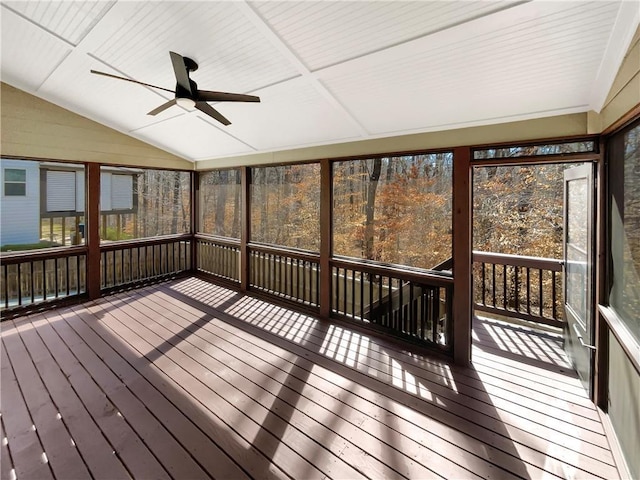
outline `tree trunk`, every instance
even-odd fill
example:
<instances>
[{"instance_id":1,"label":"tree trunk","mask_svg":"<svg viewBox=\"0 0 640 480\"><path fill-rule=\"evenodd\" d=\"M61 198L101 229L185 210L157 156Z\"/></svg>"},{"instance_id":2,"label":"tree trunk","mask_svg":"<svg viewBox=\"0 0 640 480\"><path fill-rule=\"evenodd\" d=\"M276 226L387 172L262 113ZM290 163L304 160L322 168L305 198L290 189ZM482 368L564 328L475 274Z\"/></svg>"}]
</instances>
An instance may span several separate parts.
<instances>
[{"instance_id":1,"label":"tree trunk","mask_svg":"<svg viewBox=\"0 0 640 480\"><path fill-rule=\"evenodd\" d=\"M215 222L213 229L214 234L219 235L223 235L225 228L225 212L227 199L228 179L228 171L219 171L217 180L215 183L217 191L216 199Z\"/></svg>"},{"instance_id":2,"label":"tree trunk","mask_svg":"<svg viewBox=\"0 0 640 480\"><path fill-rule=\"evenodd\" d=\"M382 159L376 157L373 161L373 170L369 177L369 183L367 191L367 201L365 209L365 229L364 236L365 250L364 255L366 259L375 259L374 250L374 222L375 204L376 192L381 171Z\"/></svg>"},{"instance_id":3,"label":"tree trunk","mask_svg":"<svg viewBox=\"0 0 640 480\"><path fill-rule=\"evenodd\" d=\"M171 227L171 231L170 233L174 234L178 232L178 221L180 210L181 201L180 203L181 185L180 179L181 173L179 172L174 172L173 195L173 206Z\"/></svg>"}]
</instances>

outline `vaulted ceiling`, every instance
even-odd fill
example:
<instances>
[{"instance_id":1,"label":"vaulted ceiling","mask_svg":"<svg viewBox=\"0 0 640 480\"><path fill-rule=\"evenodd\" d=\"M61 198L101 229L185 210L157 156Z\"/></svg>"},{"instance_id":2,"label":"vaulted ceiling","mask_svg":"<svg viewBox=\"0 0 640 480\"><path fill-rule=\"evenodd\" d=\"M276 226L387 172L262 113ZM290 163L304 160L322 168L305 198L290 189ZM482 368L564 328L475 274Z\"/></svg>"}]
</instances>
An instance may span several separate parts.
<instances>
[{"instance_id":1,"label":"vaulted ceiling","mask_svg":"<svg viewBox=\"0 0 640 480\"><path fill-rule=\"evenodd\" d=\"M192 161L503 122L600 109L640 19L639 1L559 1L274 2L113 1L109 2L1 1L2 81L165 150ZM172 97L172 93L90 74L91 68L171 89L176 85L168 51L195 59L200 68L191 75L201 89L260 95L261 103L221 103L213 105L233 123L226 127L198 111L174 106L154 117L145 114Z\"/></svg>"}]
</instances>

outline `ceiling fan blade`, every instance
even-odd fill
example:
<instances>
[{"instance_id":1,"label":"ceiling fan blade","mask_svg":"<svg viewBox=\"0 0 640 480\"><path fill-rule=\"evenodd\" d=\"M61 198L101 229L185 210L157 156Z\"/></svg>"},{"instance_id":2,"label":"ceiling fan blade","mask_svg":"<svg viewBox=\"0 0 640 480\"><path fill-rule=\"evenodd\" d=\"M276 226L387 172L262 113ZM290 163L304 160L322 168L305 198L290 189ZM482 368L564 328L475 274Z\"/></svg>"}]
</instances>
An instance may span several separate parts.
<instances>
[{"instance_id":1,"label":"ceiling fan blade","mask_svg":"<svg viewBox=\"0 0 640 480\"><path fill-rule=\"evenodd\" d=\"M188 72L185 62L184 57L174 52L170 52L171 59L176 79L177 84L186 92L190 95L195 94L192 90Z\"/></svg>"},{"instance_id":2,"label":"ceiling fan blade","mask_svg":"<svg viewBox=\"0 0 640 480\"><path fill-rule=\"evenodd\" d=\"M208 115L225 125L229 125L232 123L216 110L204 101L196 101L195 107L204 113Z\"/></svg>"},{"instance_id":3,"label":"ceiling fan blade","mask_svg":"<svg viewBox=\"0 0 640 480\"><path fill-rule=\"evenodd\" d=\"M174 93L174 90L172 90L157 86L131 79L124 77L119 76L104 72L94 70L90 70L91 73L108 77L122 80L130 82L157 89L163 90L169 92Z\"/></svg>"},{"instance_id":4,"label":"ceiling fan blade","mask_svg":"<svg viewBox=\"0 0 640 480\"><path fill-rule=\"evenodd\" d=\"M243 102L260 102L260 98L257 96L241 94L222 92L211 91L201 90L197 90L197 101L220 101Z\"/></svg>"},{"instance_id":5,"label":"ceiling fan blade","mask_svg":"<svg viewBox=\"0 0 640 480\"><path fill-rule=\"evenodd\" d=\"M149 115L154 116L163 111L176 104L176 100L172 99L149 112L146 114Z\"/></svg>"}]
</instances>

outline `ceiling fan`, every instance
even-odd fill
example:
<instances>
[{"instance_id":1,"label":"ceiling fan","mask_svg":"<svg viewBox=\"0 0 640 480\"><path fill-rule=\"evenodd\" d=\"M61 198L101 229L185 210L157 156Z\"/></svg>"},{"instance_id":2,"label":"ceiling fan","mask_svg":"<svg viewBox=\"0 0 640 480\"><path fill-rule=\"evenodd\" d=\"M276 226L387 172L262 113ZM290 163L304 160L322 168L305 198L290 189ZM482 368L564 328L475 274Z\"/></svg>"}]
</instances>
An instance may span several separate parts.
<instances>
[{"instance_id":1,"label":"ceiling fan","mask_svg":"<svg viewBox=\"0 0 640 480\"><path fill-rule=\"evenodd\" d=\"M176 104L189 109L194 107L225 125L230 125L231 122L206 102L221 102L225 101L240 102L260 102L259 96L203 90L198 90L196 82L189 78L189 73L198 69L198 64L190 58L182 56L174 52L170 52L171 59L176 79L175 91L135 80L91 69L92 73L122 80L174 93L175 98L161 105L148 113L148 115L155 115Z\"/></svg>"}]
</instances>

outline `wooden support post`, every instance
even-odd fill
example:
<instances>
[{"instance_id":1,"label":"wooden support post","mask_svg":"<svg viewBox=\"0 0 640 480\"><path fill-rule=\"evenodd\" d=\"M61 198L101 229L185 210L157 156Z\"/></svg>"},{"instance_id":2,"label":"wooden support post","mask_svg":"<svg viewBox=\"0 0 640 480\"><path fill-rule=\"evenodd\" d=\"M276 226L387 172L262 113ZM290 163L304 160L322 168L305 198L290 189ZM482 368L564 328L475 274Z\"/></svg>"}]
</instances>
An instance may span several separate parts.
<instances>
[{"instance_id":1,"label":"wooden support post","mask_svg":"<svg viewBox=\"0 0 640 480\"><path fill-rule=\"evenodd\" d=\"M240 287L243 292L249 290L249 276L250 272L249 259L249 250L248 245L251 233L250 230L250 200L251 172L249 167L241 167L241 227L240 250Z\"/></svg>"},{"instance_id":2,"label":"wooden support post","mask_svg":"<svg viewBox=\"0 0 640 480\"><path fill-rule=\"evenodd\" d=\"M191 261L190 270L195 273L198 269L198 257L199 253L195 236L198 231L199 226L200 204L199 185L200 187L200 176L198 171L191 172L190 181L191 186L190 191L191 198L190 199L191 206L190 227L191 240L190 251Z\"/></svg>"},{"instance_id":3,"label":"wooden support post","mask_svg":"<svg viewBox=\"0 0 640 480\"><path fill-rule=\"evenodd\" d=\"M333 201L332 188L332 166L328 158L320 161L321 173L320 204L320 257L319 261L320 275L320 297L319 301L320 307L320 317L325 318L329 318L331 309L331 279L332 275L330 261L332 250L332 205Z\"/></svg>"},{"instance_id":4,"label":"wooden support post","mask_svg":"<svg viewBox=\"0 0 640 480\"><path fill-rule=\"evenodd\" d=\"M87 202L85 224L85 237L87 248L87 271L86 275L87 281L87 291L91 299L100 298L101 282L100 233L100 164L94 163L87 163L85 172L87 189L86 194Z\"/></svg>"},{"instance_id":5,"label":"wooden support post","mask_svg":"<svg viewBox=\"0 0 640 480\"><path fill-rule=\"evenodd\" d=\"M609 333L607 323L600 313L598 305L606 305L608 301L608 283L606 270L608 258L607 238L608 224L608 193L606 159L606 141L600 140L600 154L597 165L596 184L596 198L595 202L596 208L595 239L596 251L595 274L595 296L594 309L595 333L594 344L597 348L595 353L593 379L594 383L593 392L593 402L605 412L608 408L608 374L609 352Z\"/></svg>"},{"instance_id":6,"label":"wooden support post","mask_svg":"<svg viewBox=\"0 0 640 480\"><path fill-rule=\"evenodd\" d=\"M472 192L471 148L467 147L458 147L454 149L453 172L453 244L452 248L454 285L453 294L453 309L452 313L453 325L453 338L454 360L457 365L469 365L471 361L471 334L473 310L472 305Z\"/></svg>"}]
</instances>

